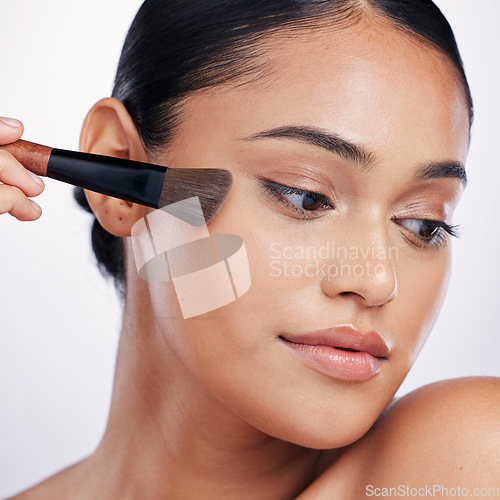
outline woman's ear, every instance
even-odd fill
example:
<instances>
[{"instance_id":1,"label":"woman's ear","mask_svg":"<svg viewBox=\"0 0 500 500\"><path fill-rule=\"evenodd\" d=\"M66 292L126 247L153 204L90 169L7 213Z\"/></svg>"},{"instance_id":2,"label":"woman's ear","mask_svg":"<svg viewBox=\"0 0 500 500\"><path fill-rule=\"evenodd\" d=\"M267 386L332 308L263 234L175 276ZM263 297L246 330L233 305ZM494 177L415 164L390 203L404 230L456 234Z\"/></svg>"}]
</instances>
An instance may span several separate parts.
<instances>
[{"instance_id":1,"label":"woman's ear","mask_svg":"<svg viewBox=\"0 0 500 500\"><path fill-rule=\"evenodd\" d=\"M149 160L132 119L123 104L115 98L105 98L96 103L89 112L84 123L80 139L80 150L85 152L146 162ZM90 206L101 226L113 235L122 237L131 235L131 228L138 220L147 214L147 208L143 206L94 192L85 190L85 194Z\"/></svg>"}]
</instances>

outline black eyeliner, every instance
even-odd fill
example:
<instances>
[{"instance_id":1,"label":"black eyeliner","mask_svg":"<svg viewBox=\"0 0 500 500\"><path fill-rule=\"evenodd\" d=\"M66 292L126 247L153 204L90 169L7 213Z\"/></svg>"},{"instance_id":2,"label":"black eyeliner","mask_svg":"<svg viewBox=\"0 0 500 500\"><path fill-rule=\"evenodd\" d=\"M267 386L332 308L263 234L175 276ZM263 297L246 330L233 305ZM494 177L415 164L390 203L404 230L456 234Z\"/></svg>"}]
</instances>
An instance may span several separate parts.
<instances>
[{"instance_id":1,"label":"black eyeliner","mask_svg":"<svg viewBox=\"0 0 500 500\"><path fill-rule=\"evenodd\" d=\"M286 199L283 195L304 195L309 194L321 197L323 203L331 208L334 207L333 202L326 196L317 192L285 185L266 179L259 179L258 182L264 188L266 192L278 201L286 204L286 206L299 213L305 219L311 219L320 217L317 213L325 210L305 210L298 207Z\"/></svg>"}]
</instances>

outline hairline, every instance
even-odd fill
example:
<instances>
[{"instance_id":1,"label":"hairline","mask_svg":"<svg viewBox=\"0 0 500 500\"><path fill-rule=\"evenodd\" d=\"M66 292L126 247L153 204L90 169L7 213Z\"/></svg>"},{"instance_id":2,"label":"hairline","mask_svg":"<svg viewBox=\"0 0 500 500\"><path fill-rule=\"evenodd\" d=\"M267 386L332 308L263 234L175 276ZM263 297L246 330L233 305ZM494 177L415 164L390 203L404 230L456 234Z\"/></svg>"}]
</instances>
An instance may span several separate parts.
<instances>
[{"instance_id":1,"label":"hairline","mask_svg":"<svg viewBox=\"0 0 500 500\"><path fill-rule=\"evenodd\" d=\"M433 41L391 18L382 11L372 6L367 6L364 0L354 0L358 11L357 16L349 16L346 21L331 26L328 21L335 15L324 14L314 18L315 22L311 23L312 16L299 20L292 26L285 24L280 25L260 34L244 48L243 53L258 51L258 53L249 55L241 65L245 66L249 62L256 62L245 68L237 75L221 82L215 82L189 92L169 101L170 105L176 111L171 115L174 125L169 131L167 141L163 144L155 146L149 151L153 158L158 154L162 154L169 150L175 141L176 133L183 119L185 105L192 97L216 93L223 89L229 90L253 84L263 85L272 84L271 80L274 69L266 55L270 50L274 50L276 46L273 42L288 38L295 39L301 34L311 35L325 30L332 31L344 31L352 29L365 20L378 22L418 46L432 50L439 55L452 71L461 88L464 104L469 112L469 142L472 121L466 88L466 84L454 62L446 52Z\"/></svg>"}]
</instances>

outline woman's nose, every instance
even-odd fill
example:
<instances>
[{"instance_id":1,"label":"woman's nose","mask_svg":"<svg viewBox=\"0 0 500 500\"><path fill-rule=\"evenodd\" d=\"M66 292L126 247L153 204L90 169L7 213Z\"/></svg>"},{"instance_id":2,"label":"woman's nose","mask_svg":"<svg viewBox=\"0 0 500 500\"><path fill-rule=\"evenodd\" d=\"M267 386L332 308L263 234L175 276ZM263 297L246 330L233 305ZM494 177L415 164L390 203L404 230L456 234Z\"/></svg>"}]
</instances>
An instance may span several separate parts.
<instances>
[{"instance_id":1,"label":"woman's nose","mask_svg":"<svg viewBox=\"0 0 500 500\"><path fill-rule=\"evenodd\" d=\"M374 225L368 232L365 225L362 238L352 238L350 244L342 249L337 248L336 257L330 260L321 282L322 291L329 297L336 298L343 296L351 296L363 304L370 307L381 306L395 298L397 294L397 279L395 262L398 256L398 248L390 247L387 243L382 231L376 232Z\"/></svg>"}]
</instances>

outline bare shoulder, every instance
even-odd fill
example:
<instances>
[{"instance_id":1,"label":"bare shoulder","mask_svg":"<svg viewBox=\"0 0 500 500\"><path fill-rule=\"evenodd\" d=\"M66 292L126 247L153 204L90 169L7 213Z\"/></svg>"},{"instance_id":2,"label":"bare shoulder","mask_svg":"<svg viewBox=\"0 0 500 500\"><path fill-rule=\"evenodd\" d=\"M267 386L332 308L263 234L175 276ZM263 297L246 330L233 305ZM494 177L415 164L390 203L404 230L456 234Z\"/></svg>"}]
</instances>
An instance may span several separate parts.
<instances>
[{"instance_id":1,"label":"bare shoulder","mask_svg":"<svg viewBox=\"0 0 500 500\"><path fill-rule=\"evenodd\" d=\"M423 387L393 402L382 415L368 434L362 446L364 457L364 475L368 483L381 486L408 485L420 486L433 485L459 485L470 490L477 487L500 487L500 378L490 377L470 377L437 382Z\"/></svg>"},{"instance_id":2,"label":"bare shoulder","mask_svg":"<svg viewBox=\"0 0 500 500\"><path fill-rule=\"evenodd\" d=\"M86 490L81 477L80 469L85 461L81 461L61 471L26 490L6 500L45 500L54 498L64 499L66 498L76 500L80 498L86 498L82 495Z\"/></svg>"},{"instance_id":3,"label":"bare shoulder","mask_svg":"<svg viewBox=\"0 0 500 500\"><path fill-rule=\"evenodd\" d=\"M451 496L500 496L500 378L490 377L471 377L441 381L427 385L392 402L368 432L359 440L348 447L338 460L333 460L320 477L298 498L320 500L333 498L356 499L370 497L421 497L432 496L441 498ZM451 489L461 487L461 493Z\"/></svg>"}]
</instances>

